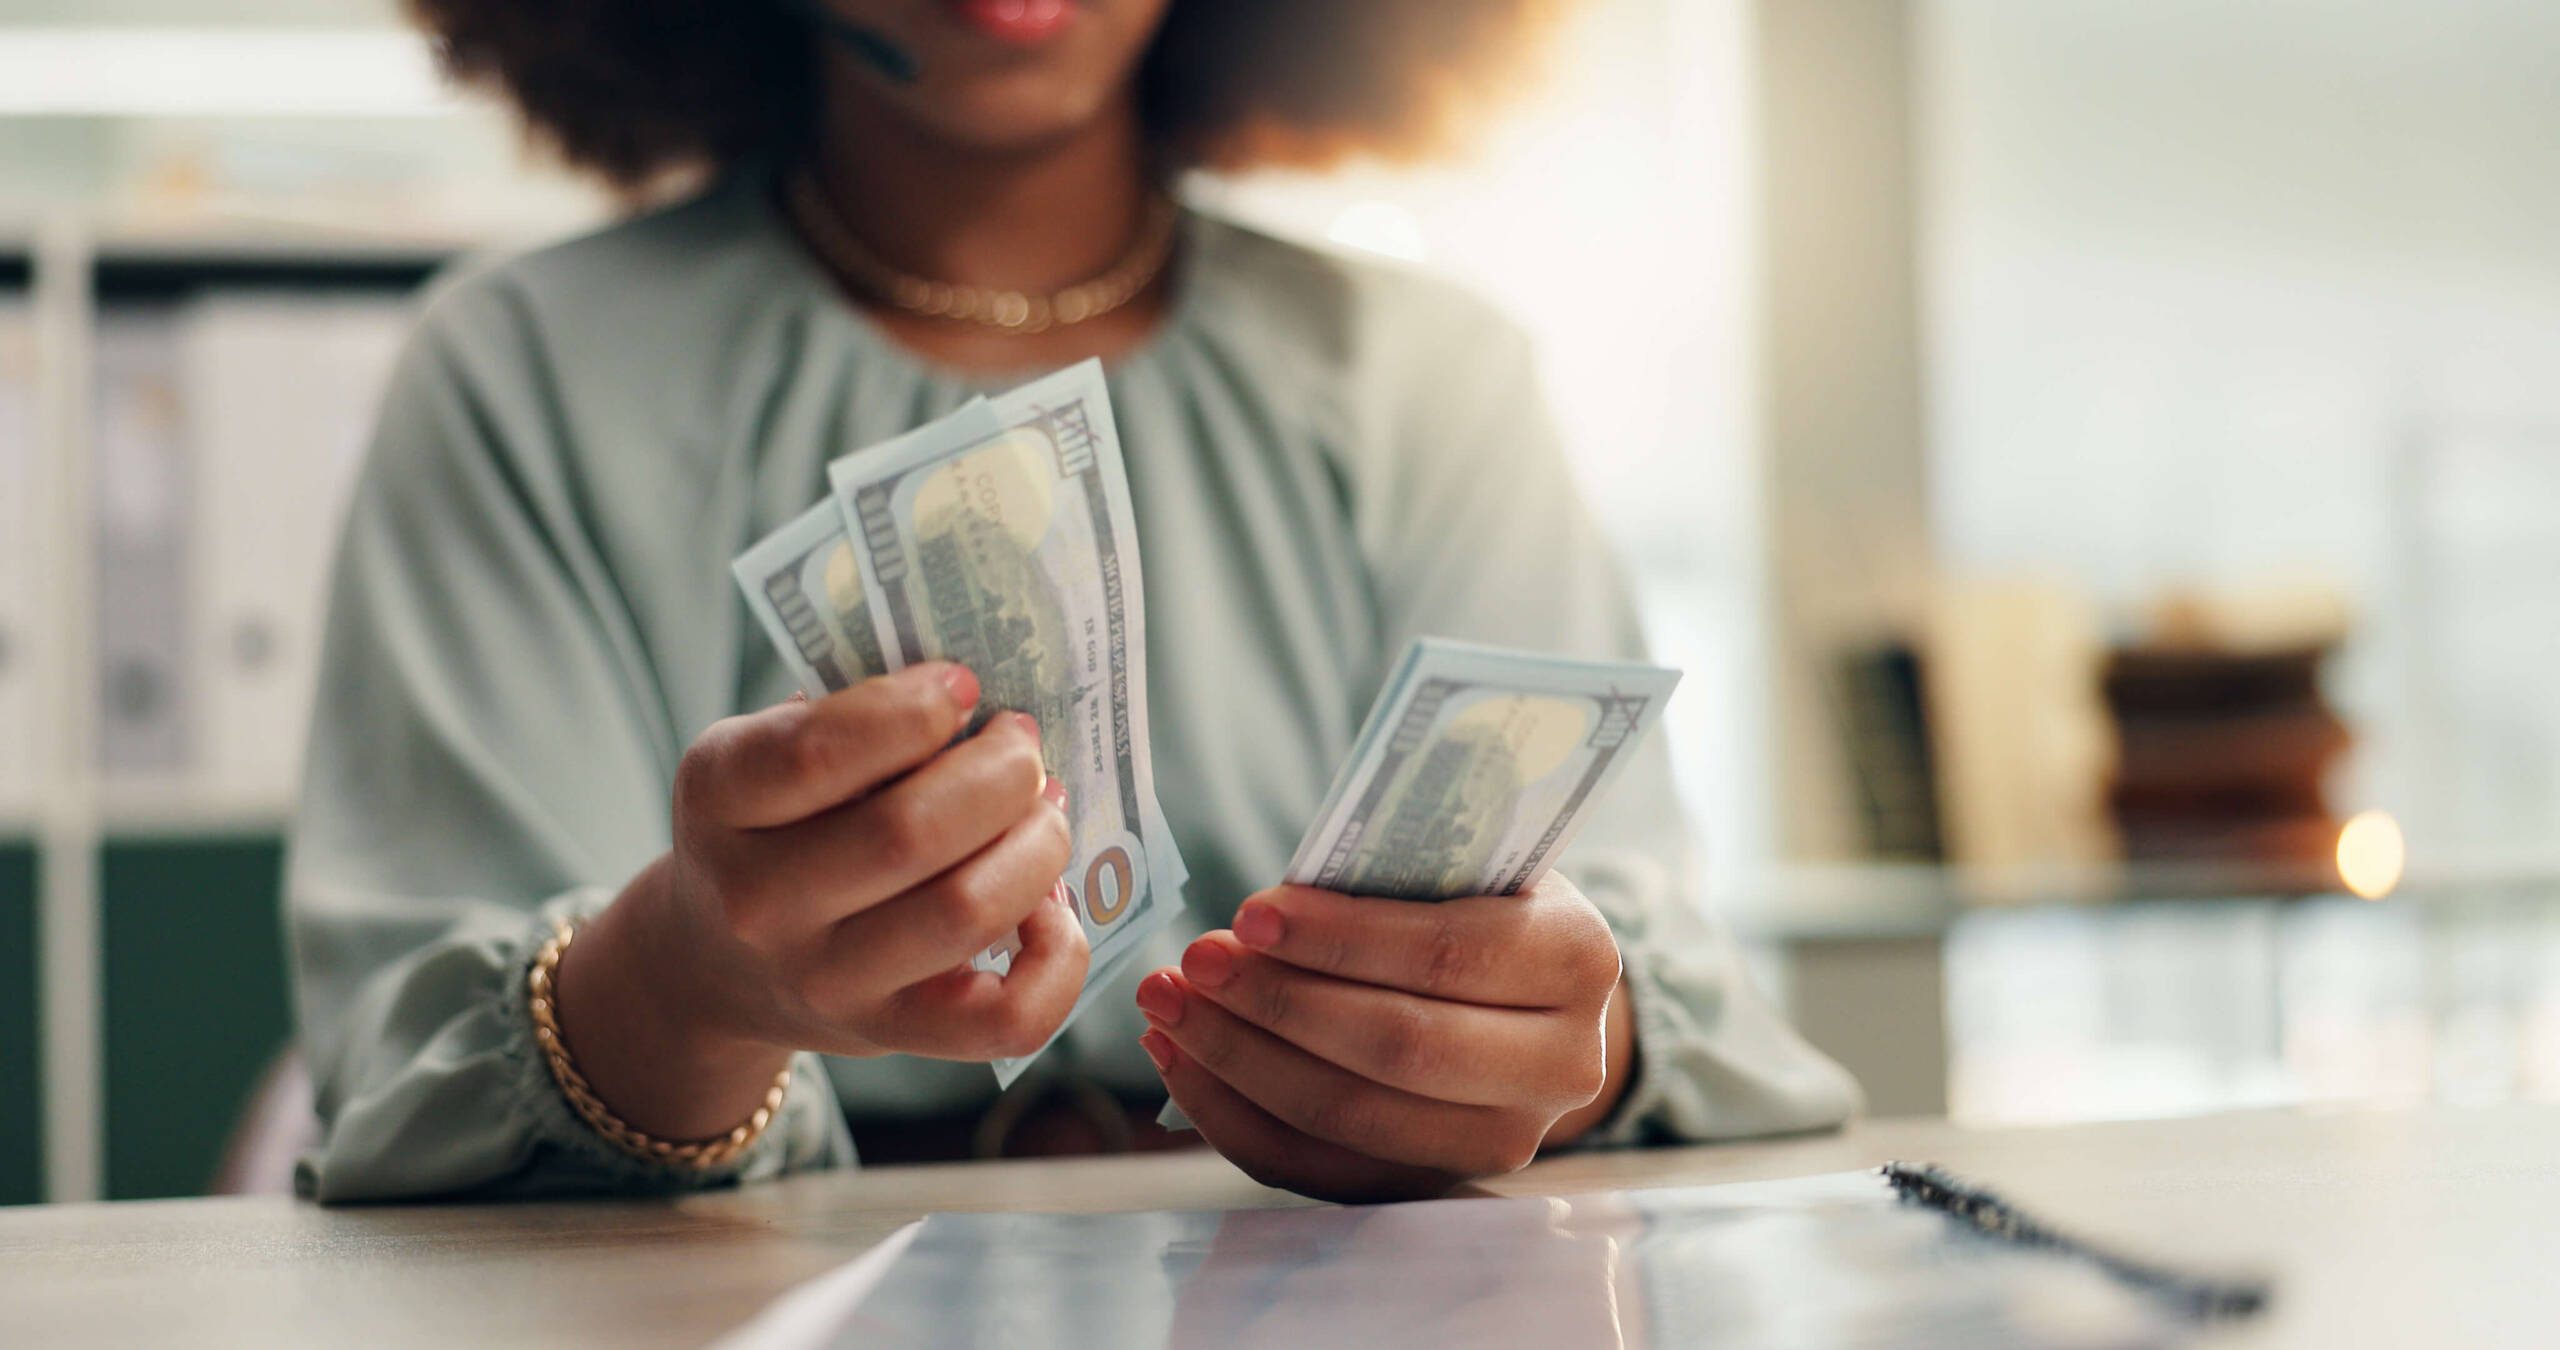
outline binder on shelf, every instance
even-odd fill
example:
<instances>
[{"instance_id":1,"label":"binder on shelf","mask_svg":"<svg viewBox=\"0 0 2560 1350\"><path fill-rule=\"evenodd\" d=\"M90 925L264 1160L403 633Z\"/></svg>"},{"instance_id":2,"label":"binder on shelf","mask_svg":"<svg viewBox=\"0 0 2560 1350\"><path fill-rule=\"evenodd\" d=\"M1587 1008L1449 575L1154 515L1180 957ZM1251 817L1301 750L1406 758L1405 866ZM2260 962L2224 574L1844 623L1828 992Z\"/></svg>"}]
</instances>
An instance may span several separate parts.
<instances>
[{"instance_id":1,"label":"binder on shelf","mask_svg":"<svg viewBox=\"0 0 2560 1350\"><path fill-rule=\"evenodd\" d=\"M192 767L198 701L187 660L189 613L186 573L193 482L184 439L176 312L166 305L116 305L98 312L93 347L93 486L99 767L108 781L180 781Z\"/></svg>"},{"instance_id":2,"label":"binder on shelf","mask_svg":"<svg viewBox=\"0 0 2560 1350\"><path fill-rule=\"evenodd\" d=\"M182 308L176 328L185 436L194 460L193 518L188 539L193 617L185 642L198 702L196 786L208 801L260 809L288 804L298 783L324 623L325 595L344 507L388 377L414 313L406 298L374 294L208 291Z\"/></svg>"},{"instance_id":3,"label":"binder on shelf","mask_svg":"<svg viewBox=\"0 0 2560 1350\"><path fill-rule=\"evenodd\" d=\"M24 294L0 292L0 821L20 820L31 814L46 754L37 707L40 677L37 630L41 580L45 565L37 495L40 490L34 313Z\"/></svg>"}]
</instances>

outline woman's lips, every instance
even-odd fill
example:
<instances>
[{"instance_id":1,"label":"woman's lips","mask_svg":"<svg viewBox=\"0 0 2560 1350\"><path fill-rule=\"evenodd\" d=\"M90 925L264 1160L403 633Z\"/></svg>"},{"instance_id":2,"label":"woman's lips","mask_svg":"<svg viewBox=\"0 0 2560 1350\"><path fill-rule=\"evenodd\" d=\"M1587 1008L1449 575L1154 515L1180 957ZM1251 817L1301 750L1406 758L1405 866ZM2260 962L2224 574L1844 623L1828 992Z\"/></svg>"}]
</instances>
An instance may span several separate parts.
<instances>
[{"instance_id":1,"label":"woman's lips","mask_svg":"<svg viewBox=\"0 0 2560 1350\"><path fill-rule=\"evenodd\" d=\"M948 8L957 19L988 37L1015 45L1028 46L1042 43L1061 31L1073 16L1073 0L948 0Z\"/></svg>"}]
</instances>

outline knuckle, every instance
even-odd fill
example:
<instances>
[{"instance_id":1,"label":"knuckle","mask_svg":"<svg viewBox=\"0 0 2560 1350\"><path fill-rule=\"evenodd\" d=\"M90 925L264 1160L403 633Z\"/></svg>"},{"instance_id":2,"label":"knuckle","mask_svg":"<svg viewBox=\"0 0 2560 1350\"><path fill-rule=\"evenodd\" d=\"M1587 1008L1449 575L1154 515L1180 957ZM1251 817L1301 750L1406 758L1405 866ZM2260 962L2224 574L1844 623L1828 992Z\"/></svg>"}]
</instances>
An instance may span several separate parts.
<instances>
[{"instance_id":1,"label":"knuckle","mask_svg":"<svg viewBox=\"0 0 2560 1350\"><path fill-rule=\"evenodd\" d=\"M1377 1026L1378 1054L1382 1071L1393 1079L1409 1082L1427 1076L1434 1066L1437 1053L1431 1037L1427 1012L1417 1000L1399 1000Z\"/></svg>"},{"instance_id":2,"label":"knuckle","mask_svg":"<svg viewBox=\"0 0 2560 1350\"><path fill-rule=\"evenodd\" d=\"M832 1024L848 1019L844 983L822 965L814 963L785 979L785 990L799 1007L806 1010L820 1021Z\"/></svg>"},{"instance_id":3,"label":"knuckle","mask_svg":"<svg viewBox=\"0 0 2560 1350\"><path fill-rule=\"evenodd\" d=\"M1065 1008L1035 1012L1027 1018L1022 1037L1013 1051L1013 1057L1028 1057L1041 1051L1060 1030L1064 1020Z\"/></svg>"},{"instance_id":4,"label":"knuckle","mask_svg":"<svg viewBox=\"0 0 2560 1350\"><path fill-rule=\"evenodd\" d=\"M934 706L948 701L934 697L935 691L901 672L871 677L856 686L852 694L840 702L853 720L872 726L904 743L911 737L920 743L946 709Z\"/></svg>"},{"instance_id":5,"label":"knuckle","mask_svg":"<svg viewBox=\"0 0 2560 1350\"><path fill-rule=\"evenodd\" d=\"M714 870L732 837L726 827L706 817L679 792L674 798L670 834L670 847L675 856L687 866L704 871Z\"/></svg>"},{"instance_id":6,"label":"knuckle","mask_svg":"<svg viewBox=\"0 0 2560 1350\"><path fill-rule=\"evenodd\" d=\"M825 722L809 718L774 747L773 768L794 784L809 784L821 781L827 776L833 761L833 737Z\"/></svg>"},{"instance_id":7,"label":"knuckle","mask_svg":"<svg viewBox=\"0 0 2560 1350\"><path fill-rule=\"evenodd\" d=\"M1072 828L1062 813L1051 811L1040 813L1044 818L1039 827L1039 841L1042 847L1042 871L1052 874L1062 874L1074 858L1074 840Z\"/></svg>"},{"instance_id":8,"label":"knuckle","mask_svg":"<svg viewBox=\"0 0 2560 1350\"><path fill-rule=\"evenodd\" d=\"M1623 957L1613 934L1604 927L1576 946L1576 968L1586 985L1613 988L1623 975Z\"/></svg>"},{"instance_id":9,"label":"knuckle","mask_svg":"<svg viewBox=\"0 0 2560 1350\"><path fill-rule=\"evenodd\" d=\"M1309 1105L1305 1132L1360 1152L1374 1152L1376 1143L1384 1131L1382 1114L1373 1094L1352 1090L1323 1095Z\"/></svg>"},{"instance_id":10,"label":"knuckle","mask_svg":"<svg viewBox=\"0 0 2560 1350\"><path fill-rule=\"evenodd\" d=\"M770 936L774 906L767 897L763 886L748 878L732 878L719 885L713 895L719 922L732 938L748 946L762 948Z\"/></svg>"},{"instance_id":11,"label":"knuckle","mask_svg":"<svg viewBox=\"0 0 2560 1350\"><path fill-rule=\"evenodd\" d=\"M1003 1003L992 1017L991 1045L997 1057L1020 1058L1036 1053L1048 1040L1047 1019L1027 1001L1016 999Z\"/></svg>"},{"instance_id":12,"label":"knuckle","mask_svg":"<svg viewBox=\"0 0 2560 1350\"><path fill-rule=\"evenodd\" d=\"M1350 932L1340 926L1328 924L1309 937L1306 943L1318 970L1347 974L1358 971L1364 951ZM1292 919L1286 932L1293 937L1299 921Z\"/></svg>"},{"instance_id":13,"label":"knuckle","mask_svg":"<svg viewBox=\"0 0 2560 1350\"><path fill-rule=\"evenodd\" d=\"M1186 1019L1181 1045L1185 1054L1213 1073L1223 1076L1238 1067L1238 1044L1221 1019L1212 1019L1194 1029L1191 1024L1199 1019L1195 1016Z\"/></svg>"},{"instance_id":14,"label":"knuckle","mask_svg":"<svg viewBox=\"0 0 2560 1350\"><path fill-rule=\"evenodd\" d=\"M936 684L911 680L891 681L891 687L897 691L887 710L896 725L906 732L919 752L929 750L948 741L962 730L964 714Z\"/></svg>"},{"instance_id":15,"label":"knuckle","mask_svg":"<svg viewBox=\"0 0 2560 1350\"><path fill-rule=\"evenodd\" d=\"M953 944L974 949L1000 938L1008 925L1003 920L991 885L975 875L950 875L927 885L933 909Z\"/></svg>"},{"instance_id":16,"label":"knuckle","mask_svg":"<svg viewBox=\"0 0 2560 1350\"><path fill-rule=\"evenodd\" d=\"M1013 736L1007 738L999 763L1004 787L1018 798L1036 795L1047 775L1041 748L1037 741L1025 737Z\"/></svg>"},{"instance_id":17,"label":"knuckle","mask_svg":"<svg viewBox=\"0 0 2560 1350\"><path fill-rule=\"evenodd\" d=\"M887 871L902 872L923 866L930 861L932 838L931 821L924 806L914 793L892 791L872 800L866 807L869 840L877 865Z\"/></svg>"},{"instance_id":18,"label":"knuckle","mask_svg":"<svg viewBox=\"0 0 2560 1350\"><path fill-rule=\"evenodd\" d=\"M1245 996L1251 1021L1274 1031L1281 1031L1291 1025L1296 998L1291 981L1281 972L1263 969L1257 979L1248 973ZM1260 962L1247 962L1248 967L1262 966Z\"/></svg>"},{"instance_id":19,"label":"knuckle","mask_svg":"<svg viewBox=\"0 0 2560 1350\"><path fill-rule=\"evenodd\" d=\"M1534 1161L1543 1131L1508 1129L1494 1133L1482 1157L1480 1171L1486 1175L1500 1175L1520 1171Z\"/></svg>"},{"instance_id":20,"label":"knuckle","mask_svg":"<svg viewBox=\"0 0 2560 1350\"><path fill-rule=\"evenodd\" d=\"M721 728L715 727L696 740L681 757L675 774L671 793L673 813L679 825L698 819L713 819L717 801L717 785L726 737Z\"/></svg>"},{"instance_id":21,"label":"knuckle","mask_svg":"<svg viewBox=\"0 0 2560 1350\"><path fill-rule=\"evenodd\" d=\"M1598 1054L1593 1054L1580 1061L1568 1084L1567 1091L1574 1107L1586 1106L1598 1099L1607 1086L1607 1070L1604 1058Z\"/></svg>"},{"instance_id":22,"label":"knuckle","mask_svg":"<svg viewBox=\"0 0 2560 1350\"><path fill-rule=\"evenodd\" d=\"M1604 1034L1584 1034L1576 1038L1572 1052L1560 1065L1556 1076L1558 1095L1567 1100L1572 1108L1587 1105L1605 1090L1607 1079L1607 1059Z\"/></svg>"},{"instance_id":23,"label":"knuckle","mask_svg":"<svg viewBox=\"0 0 2560 1350\"><path fill-rule=\"evenodd\" d=\"M1464 985L1474 972L1477 955L1456 920L1441 914L1433 918L1423 941L1421 978L1425 989L1435 992L1449 991Z\"/></svg>"}]
</instances>

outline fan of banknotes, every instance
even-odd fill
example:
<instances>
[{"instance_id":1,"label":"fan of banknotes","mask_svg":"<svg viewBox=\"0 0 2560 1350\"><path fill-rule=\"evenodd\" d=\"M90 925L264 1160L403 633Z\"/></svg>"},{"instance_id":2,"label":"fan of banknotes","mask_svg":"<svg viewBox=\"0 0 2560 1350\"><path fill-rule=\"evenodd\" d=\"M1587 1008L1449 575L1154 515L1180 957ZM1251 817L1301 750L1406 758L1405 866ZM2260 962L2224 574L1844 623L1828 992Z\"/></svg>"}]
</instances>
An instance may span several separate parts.
<instances>
[{"instance_id":1,"label":"fan of banknotes","mask_svg":"<svg viewBox=\"0 0 2560 1350\"><path fill-rule=\"evenodd\" d=\"M1158 804L1149 757L1141 577L1122 455L1100 365L1089 360L992 400L978 399L933 423L830 464L830 497L751 547L732 564L749 606L812 699L924 660L951 660L971 668L983 687L980 720L998 710L1028 711L1040 724L1045 765L1067 790L1075 851L1065 880L1091 950L1091 967L1072 1022L1176 912L1187 872ZM982 953L971 964L1003 975L1018 947L1008 943ZM1010 1084L1035 1056L995 1062L999 1083Z\"/></svg>"},{"instance_id":2,"label":"fan of banknotes","mask_svg":"<svg viewBox=\"0 0 2560 1350\"><path fill-rule=\"evenodd\" d=\"M812 699L924 660L953 660L974 670L984 689L980 717L1005 709L1031 712L1041 725L1045 762L1068 790L1075 851L1065 880L1093 956L1071 1023L1136 960L1148 937L1174 918L1188 873L1157 801L1149 753L1141 575L1121 449L1099 363L1088 361L831 463L827 499L749 548L732 566L749 607ZM1631 663L1582 661L1423 638L1399 660L1291 866L1287 880L1364 895L1423 900L1519 892L1537 884L1609 779L1655 722L1679 674ZM1016 949L1008 943L981 953L971 964L1002 975ZM1013 1083L1036 1055L994 1063L1000 1085Z\"/></svg>"}]
</instances>

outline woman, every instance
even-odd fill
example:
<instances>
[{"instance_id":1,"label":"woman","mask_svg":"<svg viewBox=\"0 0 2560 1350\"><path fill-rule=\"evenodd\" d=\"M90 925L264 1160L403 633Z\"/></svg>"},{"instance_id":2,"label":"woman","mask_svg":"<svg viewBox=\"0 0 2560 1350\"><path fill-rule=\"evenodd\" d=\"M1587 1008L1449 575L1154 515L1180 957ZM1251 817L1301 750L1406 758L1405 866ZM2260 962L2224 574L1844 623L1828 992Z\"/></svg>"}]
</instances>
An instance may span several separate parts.
<instances>
[{"instance_id":1,"label":"woman","mask_svg":"<svg viewBox=\"0 0 2560 1350\"><path fill-rule=\"evenodd\" d=\"M1854 1088L1767 1011L1681 890L1684 842L1658 742L1534 895L1427 906L1270 887L1396 652L1421 633L1607 657L1641 652L1627 595L1536 407L1526 342L1482 305L1421 278L1319 254L1171 208L1175 172L1408 144L1533 31L1538 4L1297 0L629 0L608 4L417 0L459 70L501 84L570 158L628 186L707 166L712 186L681 203L445 288L402 365L348 524L290 886L302 1023L328 1133L303 1180L322 1199L675 1189L856 1161L1121 1144L1169 1090L1209 1142L1258 1179L1325 1197L1428 1195L1567 1144L1710 1138L1830 1125L1852 1110ZM1028 730L1006 717L948 746L978 695L969 672L935 664L801 703L729 587L726 559L823 493L825 461L952 409L973 392L1091 355L1107 361L1142 540L1156 774L1206 932L1091 1010L1000 1105L984 1060L1038 1045L1066 1016L1085 971L1080 929L1048 896L1067 854L1064 821ZM991 938L1019 929L1025 949L1007 979L954 969Z\"/></svg>"}]
</instances>

